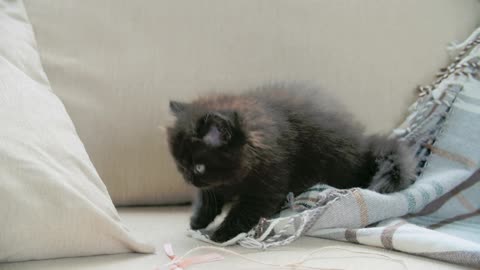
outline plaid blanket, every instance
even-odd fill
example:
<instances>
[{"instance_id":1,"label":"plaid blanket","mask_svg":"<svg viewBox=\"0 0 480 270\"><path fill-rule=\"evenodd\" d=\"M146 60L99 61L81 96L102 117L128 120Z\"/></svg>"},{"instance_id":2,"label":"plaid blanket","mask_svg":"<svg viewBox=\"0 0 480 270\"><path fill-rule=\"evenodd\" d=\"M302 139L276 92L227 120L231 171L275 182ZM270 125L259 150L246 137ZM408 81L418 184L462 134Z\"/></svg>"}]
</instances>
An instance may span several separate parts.
<instances>
[{"instance_id":1,"label":"plaid blanket","mask_svg":"<svg viewBox=\"0 0 480 270\"><path fill-rule=\"evenodd\" d=\"M338 190L328 186L319 184L295 198L290 195L285 209L275 218L261 221L251 232L241 235L221 245L239 244L251 248L266 248L288 244L302 235L332 239L380 247L469 266L480 267L480 148L480 27L468 40L452 49L459 50L457 56L449 66L441 71L437 80L429 86L420 87L420 98L411 106L409 118L391 134L408 143L419 160L417 168L418 178L414 185L403 191L392 194L381 194L363 189ZM192 237L211 242L205 233L191 232Z\"/></svg>"}]
</instances>

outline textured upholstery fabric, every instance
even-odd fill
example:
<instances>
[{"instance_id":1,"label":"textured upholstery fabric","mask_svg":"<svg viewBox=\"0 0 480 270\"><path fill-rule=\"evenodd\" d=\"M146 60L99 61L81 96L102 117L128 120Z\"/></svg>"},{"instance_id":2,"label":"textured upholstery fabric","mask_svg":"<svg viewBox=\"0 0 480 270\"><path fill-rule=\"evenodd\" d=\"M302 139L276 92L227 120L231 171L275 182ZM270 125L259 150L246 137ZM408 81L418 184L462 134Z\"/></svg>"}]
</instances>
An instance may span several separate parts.
<instances>
[{"instance_id":1,"label":"textured upholstery fabric","mask_svg":"<svg viewBox=\"0 0 480 270\"><path fill-rule=\"evenodd\" d=\"M52 91L41 65L31 26L27 18L21 1L0 1L0 190L0 268L2 268L1 262L106 254L123 253L132 251L151 252L153 248L134 239L121 221L104 185L98 175L88 156L62 103Z\"/></svg>"},{"instance_id":2,"label":"textured upholstery fabric","mask_svg":"<svg viewBox=\"0 0 480 270\"><path fill-rule=\"evenodd\" d=\"M93 161L108 188L115 205L175 203L188 200L190 193L178 174L168 153L163 130L159 127L169 122L168 98L188 100L209 90L230 91L252 87L270 81L309 81L324 87L347 105L367 127L369 131L386 131L397 124L414 98L414 88L431 80L436 69L448 62L444 50L448 42L464 38L480 23L480 3L476 0L395 0L391 1L373 0L298 1L282 0L248 1L226 0L197 1L157 0L130 1L120 0L47 0L43 1L27 0L26 5L37 36L42 59L53 88L64 102Z\"/></svg>"}]
</instances>

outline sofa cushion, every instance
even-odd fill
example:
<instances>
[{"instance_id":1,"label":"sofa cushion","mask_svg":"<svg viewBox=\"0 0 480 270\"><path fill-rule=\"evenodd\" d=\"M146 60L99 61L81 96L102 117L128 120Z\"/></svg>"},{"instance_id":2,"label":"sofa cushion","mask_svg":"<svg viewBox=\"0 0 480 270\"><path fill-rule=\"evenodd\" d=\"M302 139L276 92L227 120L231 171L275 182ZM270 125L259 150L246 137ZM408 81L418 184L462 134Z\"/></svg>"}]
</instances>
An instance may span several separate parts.
<instances>
[{"instance_id":1,"label":"sofa cushion","mask_svg":"<svg viewBox=\"0 0 480 270\"><path fill-rule=\"evenodd\" d=\"M223 0L201 1L149 0L145 1L109 0L100 1L50 0L41 1L27 0L26 6L38 38L42 59L54 89L60 95L72 117L97 169L104 180L115 203L119 205L171 203L189 200L190 192L181 179L167 150L165 135L161 127L169 122L168 99L188 100L210 90L235 91L272 81L302 80L321 85L344 102L367 127L369 131L386 131L396 125L413 99L415 86L430 81L434 71L448 62L443 49L448 42L467 36L480 22L480 3L475 0L459 0L391 1L372 0L302 1L277 0L257 1L227 1Z\"/></svg>"},{"instance_id":2,"label":"sofa cushion","mask_svg":"<svg viewBox=\"0 0 480 270\"><path fill-rule=\"evenodd\" d=\"M59 270L70 269L93 270L142 270L165 269L162 266L170 261L163 251L163 245L171 242L176 255L182 256L189 250L203 244L185 235L189 220L190 209L186 207L128 207L119 209L120 216L132 230L132 233L140 237L148 237L158 250L157 254L146 255L136 254L126 254L80 258L74 258L5 264L0 265L1 270ZM290 263L318 249L324 249L312 255L313 259L306 264L325 269L363 270L380 269L403 270L422 270L426 269L445 270L465 270L469 268L386 250L340 242L308 237L304 237L288 246L264 251L246 249L239 247L229 247L228 249L241 253L250 258L265 262L280 263ZM199 270L234 269L277 269L250 262L228 254L221 254L227 256L224 261L201 264L186 268L186 270L195 269ZM192 256L208 253L210 252L196 251ZM386 256L394 260L389 260Z\"/></svg>"},{"instance_id":3,"label":"sofa cushion","mask_svg":"<svg viewBox=\"0 0 480 270\"><path fill-rule=\"evenodd\" d=\"M8 1L0 0L0 188L0 269L1 262L119 253L134 251L143 252L152 252L152 247L136 240L121 222L107 191L90 160L61 101L51 90L48 80L42 68L37 50L32 28L27 18L22 1Z\"/></svg>"}]
</instances>

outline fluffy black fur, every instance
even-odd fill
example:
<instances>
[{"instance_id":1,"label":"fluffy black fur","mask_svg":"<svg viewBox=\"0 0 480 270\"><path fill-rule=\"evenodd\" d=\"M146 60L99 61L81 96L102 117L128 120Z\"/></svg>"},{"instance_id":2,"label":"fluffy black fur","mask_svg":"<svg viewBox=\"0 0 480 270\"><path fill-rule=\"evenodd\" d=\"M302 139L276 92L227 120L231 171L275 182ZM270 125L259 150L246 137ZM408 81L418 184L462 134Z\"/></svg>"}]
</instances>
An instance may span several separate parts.
<instances>
[{"instance_id":1,"label":"fluffy black fur","mask_svg":"<svg viewBox=\"0 0 480 270\"><path fill-rule=\"evenodd\" d=\"M168 129L168 134L170 149L179 170L188 182L199 188L190 225L193 230L207 227L221 211L225 203L233 201L233 206L224 221L212 236L212 240L219 242L228 240L239 233L248 231L263 217L268 218L277 212L285 200L287 193L297 194L320 181L341 189L356 187L367 188L383 193L399 191L409 186L414 177L413 159L399 142L383 136L364 136L363 130L341 106L327 95L316 90L296 85L272 85L240 95L213 95L200 98L189 104L171 101L169 106L177 119L174 125Z\"/></svg>"}]
</instances>

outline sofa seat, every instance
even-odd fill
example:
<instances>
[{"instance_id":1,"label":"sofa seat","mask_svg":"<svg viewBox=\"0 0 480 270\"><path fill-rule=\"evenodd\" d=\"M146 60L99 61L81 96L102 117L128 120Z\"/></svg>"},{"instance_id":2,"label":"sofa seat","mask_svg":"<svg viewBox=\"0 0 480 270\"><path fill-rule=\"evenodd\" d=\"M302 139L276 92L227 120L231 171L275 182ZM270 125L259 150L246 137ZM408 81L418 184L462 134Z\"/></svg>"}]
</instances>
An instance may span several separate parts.
<instances>
[{"instance_id":1,"label":"sofa seat","mask_svg":"<svg viewBox=\"0 0 480 270\"><path fill-rule=\"evenodd\" d=\"M175 207L133 207L119 208L120 215L129 229L136 235L151 242L157 249L157 254L146 255L140 254L125 254L61 259L25 262L5 264L0 264L0 270L50 270L71 269L94 270L152 270L170 261L163 251L163 244L171 242L177 255L182 255L190 249L206 244L186 236L186 230L188 223L190 211L188 206ZM308 261L308 265L326 268L363 270L382 269L396 270L405 269L402 264L374 254L385 255L393 259L402 261L409 270L418 269L471 269L468 268L420 257L377 248L309 237L304 237L289 245L265 251L253 250L238 247L228 248L263 262L280 263L286 263L294 261L318 248L327 248L314 255L315 260ZM225 255L226 259L222 261L191 266L187 269L270 269L270 267L252 263L231 255ZM344 249L369 253L353 253ZM343 248L341 250L333 247Z\"/></svg>"}]
</instances>

